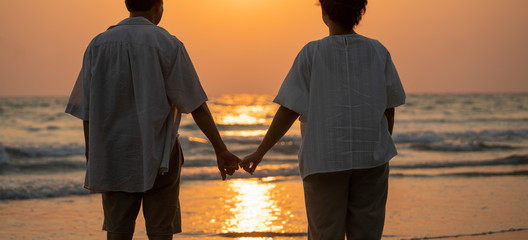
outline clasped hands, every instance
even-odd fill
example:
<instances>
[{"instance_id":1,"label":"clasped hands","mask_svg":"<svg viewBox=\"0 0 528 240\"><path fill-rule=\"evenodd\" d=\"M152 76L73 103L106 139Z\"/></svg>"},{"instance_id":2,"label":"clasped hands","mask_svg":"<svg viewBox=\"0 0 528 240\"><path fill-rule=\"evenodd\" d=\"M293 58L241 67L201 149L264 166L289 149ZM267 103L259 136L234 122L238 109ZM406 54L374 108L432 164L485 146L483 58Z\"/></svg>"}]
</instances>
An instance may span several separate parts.
<instances>
[{"instance_id":1,"label":"clasped hands","mask_svg":"<svg viewBox=\"0 0 528 240\"><path fill-rule=\"evenodd\" d=\"M238 157L227 150L217 153L217 160L218 168L222 176L222 180L226 179L227 175L233 175L235 171L240 168L244 169L247 173L253 174L256 168L261 161L264 155L257 152L255 152L243 158L242 160Z\"/></svg>"}]
</instances>

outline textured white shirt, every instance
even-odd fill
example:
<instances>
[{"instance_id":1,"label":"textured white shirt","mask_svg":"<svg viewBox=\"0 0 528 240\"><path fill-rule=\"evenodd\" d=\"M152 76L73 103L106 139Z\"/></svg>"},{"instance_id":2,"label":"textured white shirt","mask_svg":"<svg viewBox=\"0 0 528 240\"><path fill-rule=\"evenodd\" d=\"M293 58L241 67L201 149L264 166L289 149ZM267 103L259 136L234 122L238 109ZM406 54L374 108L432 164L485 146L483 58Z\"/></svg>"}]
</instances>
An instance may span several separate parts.
<instances>
[{"instance_id":1,"label":"textured white shirt","mask_svg":"<svg viewBox=\"0 0 528 240\"><path fill-rule=\"evenodd\" d=\"M385 109L405 104L405 93L390 55L386 48L376 40L356 34L348 35L336 35L308 43L297 56L274 101L279 104L300 114L302 141L299 157L300 174L304 178L311 174L377 167L387 162L398 153L388 130L387 119L384 114Z\"/></svg>"},{"instance_id":2,"label":"textured white shirt","mask_svg":"<svg viewBox=\"0 0 528 240\"><path fill-rule=\"evenodd\" d=\"M83 120L89 121L89 157L85 182L85 187L95 191L112 191L143 192L152 188L158 172L168 171L171 151L178 136L177 132L182 113L188 113L193 111L208 99L202 88L195 70L183 44L175 37L162 28L156 26L142 16L123 20L119 24L95 37L88 46L84 55L82 68L71 95L66 112Z\"/></svg>"}]
</instances>

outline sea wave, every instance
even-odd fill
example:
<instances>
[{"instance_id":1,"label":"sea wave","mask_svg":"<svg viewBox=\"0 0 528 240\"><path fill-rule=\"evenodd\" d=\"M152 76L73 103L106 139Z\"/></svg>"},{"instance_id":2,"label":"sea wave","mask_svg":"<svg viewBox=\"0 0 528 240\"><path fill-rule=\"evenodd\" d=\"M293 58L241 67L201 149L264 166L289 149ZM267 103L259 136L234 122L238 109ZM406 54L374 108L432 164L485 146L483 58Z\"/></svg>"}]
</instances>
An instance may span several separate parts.
<instances>
[{"instance_id":1,"label":"sea wave","mask_svg":"<svg viewBox=\"0 0 528 240\"><path fill-rule=\"evenodd\" d=\"M44 144L25 146L20 146L14 147L8 146L4 147L6 155L13 157L56 157L76 155L84 155L85 151L85 146L80 144L72 143L71 144L59 145L48 145Z\"/></svg>"},{"instance_id":2,"label":"sea wave","mask_svg":"<svg viewBox=\"0 0 528 240\"><path fill-rule=\"evenodd\" d=\"M42 173L68 172L82 170L86 170L86 163L81 161L59 160L52 160L50 161L43 161L27 163L18 163L6 162L0 163L0 174L10 174L17 173L15 174L32 173L37 172Z\"/></svg>"},{"instance_id":3,"label":"sea wave","mask_svg":"<svg viewBox=\"0 0 528 240\"><path fill-rule=\"evenodd\" d=\"M454 139L477 139L498 140L511 139L515 138L528 139L528 129L521 129L517 130L494 130L472 131L450 132L422 131L402 133L398 133L393 136L394 141L397 143L430 143L437 142L446 141Z\"/></svg>"},{"instance_id":4,"label":"sea wave","mask_svg":"<svg viewBox=\"0 0 528 240\"><path fill-rule=\"evenodd\" d=\"M447 123L452 124L462 124L470 122L477 123L497 123L495 122L512 124L519 123L526 123L528 120L528 118L524 117L491 117L469 118L454 119L450 118L442 117L437 118L433 117L421 116L423 117L410 117L406 119L397 119L398 123L414 124L418 123L425 124L436 124L440 123L445 124Z\"/></svg>"},{"instance_id":5,"label":"sea wave","mask_svg":"<svg viewBox=\"0 0 528 240\"><path fill-rule=\"evenodd\" d=\"M474 131L450 132L420 131L414 132L400 133L394 134L394 141L399 144L410 144L410 149L432 151L460 152L475 151L506 150L518 149L523 146L518 141L528 141L528 129L522 129L520 130L496 130ZM59 157L78 155L84 155L85 148L83 143L48 144L49 143L28 143L25 145L7 145L0 143L0 162L5 162L15 158L26 158ZM246 154L252 152L261 141L263 136L223 136L225 143L229 146L235 146L234 150L242 154ZM300 136L292 135L287 135L271 150L281 154L295 156L298 152L302 141ZM184 152L197 152L211 150L213 149L207 139L201 137L185 136L181 136L180 138Z\"/></svg>"},{"instance_id":6,"label":"sea wave","mask_svg":"<svg viewBox=\"0 0 528 240\"><path fill-rule=\"evenodd\" d=\"M0 180L0 200L14 200L23 199L46 198L59 197L73 195L85 195L90 192L83 188L83 173L79 172L76 178L72 179L72 177L64 178L57 174L55 179L44 179L39 176L28 176L29 180L25 178L16 178L19 180L6 179L8 180ZM299 175L297 166L292 166L284 165L279 167L259 166L258 172L251 175L242 170L237 172L232 176L227 177L230 179L235 178L262 178L272 176L295 176ZM183 168L181 177L182 181L201 180L221 180L221 176L216 167L187 168Z\"/></svg>"},{"instance_id":7,"label":"sea wave","mask_svg":"<svg viewBox=\"0 0 528 240\"><path fill-rule=\"evenodd\" d=\"M60 179L59 175L57 179L39 179L19 181L0 181L0 200L16 200L27 199L50 198L77 195L86 195L90 192L83 188L83 177L80 173L77 180L68 180ZM460 177L464 178L522 176L528 176L528 170L517 170L519 171L499 172L488 172L484 171L472 172L461 172L430 174L404 173L399 172L390 174L391 178L427 178L450 177ZM284 169L258 169L253 175L243 172L238 172L234 175L228 177L228 179L251 178L286 177L299 175L297 168L288 168ZM202 181L215 180L221 180L220 174L216 168L211 167L209 170L198 172L183 174L182 181L187 181L198 180Z\"/></svg>"},{"instance_id":8,"label":"sea wave","mask_svg":"<svg viewBox=\"0 0 528 240\"><path fill-rule=\"evenodd\" d=\"M9 174L40 173L47 172L51 173L58 172L67 172L85 170L86 165L84 155L84 147L72 147L68 150L61 152L52 152L49 148L45 151L30 148L28 153L26 148L19 149L5 148L4 152L0 144L0 174ZM425 169L470 167L489 166L503 166L528 165L528 155L510 155L510 156L494 159L472 160L464 160L420 162L396 161L390 166L394 169ZM281 164L287 164L289 169L285 172L280 172L283 170L269 170L260 171L259 175L280 176L284 175L287 176L297 174L297 158L296 154L299 148L296 142L287 141L280 143L274 147L262 165L265 166L269 165L275 168ZM491 145L480 142L473 142L468 144L434 143L419 143L411 144L411 148L425 150L459 152L468 151L505 150L514 149L510 146L506 145ZM202 149L196 148L195 151L190 150L184 151L185 159L184 168L190 168L215 167L217 164L212 148L207 152ZM232 151L239 156L244 156L252 152L254 148L240 148ZM29 160L10 160L10 155L21 156L47 156L44 158L26 158ZM202 179L206 180L211 178L202 174L188 178L193 180ZM67 148L63 146L57 149L62 149ZM77 154L74 156L69 156L72 154Z\"/></svg>"},{"instance_id":9,"label":"sea wave","mask_svg":"<svg viewBox=\"0 0 528 240\"><path fill-rule=\"evenodd\" d=\"M442 141L442 137L438 133L431 131L421 131L421 132L399 133L394 135L393 138L396 143L405 143L424 142L422 143L437 142Z\"/></svg>"},{"instance_id":10,"label":"sea wave","mask_svg":"<svg viewBox=\"0 0 528 240\"><path fill-rule=\"evenodd\" d=\"M394 134L393 138L396 143L425 143L438 142L456 139L473 139L498 140L521 139L528 139L528 129L509 129L505 130L487 130L477 131L473 130L467 131L418 131L398 133ZM263 137L264 136L223 136L224 141L239 144L259 144ZM302 141L301 136L297 135L288 135L281 138L281 141L288 142L294 142L298 144Z\"/></svg>"},{"instance_id":11,"label":"sea wave","mask_svg":"<svg viewBox=\"0 0 528 240\"><path fill-rule=\"evenodd\" d=\"M491 130L473 131L453 132L449 132L443 133L447 136L454 137L468 137L491 138L514 137L528 138L528 129L508 129L506 130Z\"/></svg>"},{"instance_id":12,"label":"sea wave","mask_svg":"<svg viewBox=\"0 0 528 240\"><path fill-rule=\"evenodd\" d=\"M481 141L475 140L469 142L459 141L450 142L430 143L415 143L411 144L411 148L418 150L435 151L458 152L475 152L479 151L502 150L511 150L519 148L517 147L508 145L500 144L487 144Z\"/></svg>"},{"instance_id":13,"label":"sea wave","mask_svg":"<svg viewBox=\"0 0 528 240\"><path fill-rule=\"evenodd\" d=\"M89 191L83 188L81 178L77 181L56 179L51 180L49 179L33 179L35 180L23 181L18 181L14 180L8 181L3 181L0 187L0 200L30 199L41 198L48 198L75 195L85 195L89 193Z\"/></svg>"},{"instance_id":14,"label":"sea wave","mask_svg":"<svg viewBox=\"0 0 528 240\"><path fill-rule=\"evenodd\" d=\"M523 176L528 176L528 170L515 170L509 171L502 168L476 168L484 166L492 167L501 166L515 166L528 164L528 155L514 156L486 161L442 163L404 164L395 163L391 165L392 172L389 176L399 178L426 178L449 177L461 177L465 178L486 177ZM0 200L13 199L22 199L45 198L59 197L73 195L84 195L90 192L82 188L84 177L84 171L78 171L77 173L65 175L60 174L28 175L30 173L24 172L19 173L24 175L11 175L16 177L4 178L0 180ZM181 178L183 182L196 180L201 181L220 180L221 176L217 169L215 161L203 159L186 161L182 171ZM236 172L231 176L227 179L282 177L299 176L298 164L281 162L274 164L261 164L252 175L242 170ZM63 166L57 168L67 168L80 169L84 167L80 163L50 162L46 165L35 165L17 166L21 169L26 168L32 171L36 169L46 169L54 166ZM446 172L410 171L405 170L451 168L453 170L460 167L465 167L463 172L450 170ZM469 167L476 167L473 171ZM6 164L0 164L1 167Z\"/></svg>"},{"instance_id":15,"label":"sea wave","mask_svg":"<svg viewBox=\"0 0 528 240\"><path fill-rule=\"evenodd\" d=\"M509 166L528 165L528 155L512 155L507 157L488 160L468 161L439 162L421 163L404 163L396 162L395 164L391 164L391 169L427 169L450 168L471 167L494 166Z\"/></svg>"}]
</instances>

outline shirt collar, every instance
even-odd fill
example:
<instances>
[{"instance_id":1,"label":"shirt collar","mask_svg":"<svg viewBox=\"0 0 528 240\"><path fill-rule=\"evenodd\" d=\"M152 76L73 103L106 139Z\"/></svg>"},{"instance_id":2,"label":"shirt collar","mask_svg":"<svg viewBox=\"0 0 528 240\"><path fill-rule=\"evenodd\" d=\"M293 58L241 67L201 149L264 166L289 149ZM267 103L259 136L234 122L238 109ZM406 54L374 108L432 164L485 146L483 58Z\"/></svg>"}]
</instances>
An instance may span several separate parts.
<instances>
[{"instance_id":1,"label":"shirt collar","mask_svg":"<svg viewBox=\"0 0 528 240\"><path fill-rule=\"evenodd\" d=\"M117 24L118 26L121 25L155 25L144 17L130 17L123 20Z\"/></svg>"}]
</instances>

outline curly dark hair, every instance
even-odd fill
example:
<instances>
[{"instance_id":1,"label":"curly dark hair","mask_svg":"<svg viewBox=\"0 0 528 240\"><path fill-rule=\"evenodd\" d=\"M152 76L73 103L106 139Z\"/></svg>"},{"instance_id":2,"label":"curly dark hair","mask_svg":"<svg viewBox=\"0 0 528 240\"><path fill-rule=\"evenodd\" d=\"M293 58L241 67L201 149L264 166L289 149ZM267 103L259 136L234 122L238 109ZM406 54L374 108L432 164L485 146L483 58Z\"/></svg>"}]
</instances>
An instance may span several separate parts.
<instances>
[{"instance_id":1,"label":"curly dark hair","mask_svg":"<svg viewBox=\"0 0 528 240\"><path fill-rule=\"evenodd\" d=\"M333 21L344 26L345 27L351 29L355 26L358 25L362 17L366 10L367 0L319 0L320 4L322 8L330 18Z\"/></svg>"},{"instance_id":2,"label":"curly dark hair","mask_svg":"<svg viewBox=\"0 0 528 240\"><path fill-rule=\"evenodd\" d=\"M162 0L125 0L126 8L127 6L128 11L132 12L133 11L148 11L158 2Z\"/></svg>"}]
</instances>

